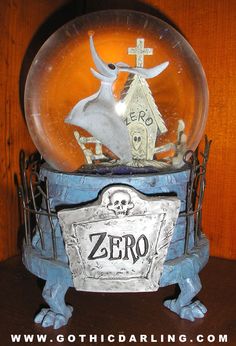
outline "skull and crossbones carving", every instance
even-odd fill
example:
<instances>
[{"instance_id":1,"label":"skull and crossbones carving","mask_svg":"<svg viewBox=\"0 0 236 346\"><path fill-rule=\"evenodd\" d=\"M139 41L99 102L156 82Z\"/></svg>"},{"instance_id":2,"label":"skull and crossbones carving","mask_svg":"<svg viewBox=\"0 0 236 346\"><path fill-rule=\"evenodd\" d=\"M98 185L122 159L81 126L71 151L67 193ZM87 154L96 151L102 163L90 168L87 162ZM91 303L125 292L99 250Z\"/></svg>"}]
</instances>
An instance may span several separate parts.
<instances>
[{"instance_id":1,"label":"skull and crossbones carving","mask_svg":"<svg viewBox=\"0 0 236 346\"><path fill-rule=\"evenodd\" d=\"M131 200L131 197L129 193L124 191L118 190L119 191L115 191L110 197L110 202L107 206L108 209L113 211L118 218L123 217L127 215L128 215L129 210L133 208L135 206L134 205Z\"/></svg>"}]
</instances>

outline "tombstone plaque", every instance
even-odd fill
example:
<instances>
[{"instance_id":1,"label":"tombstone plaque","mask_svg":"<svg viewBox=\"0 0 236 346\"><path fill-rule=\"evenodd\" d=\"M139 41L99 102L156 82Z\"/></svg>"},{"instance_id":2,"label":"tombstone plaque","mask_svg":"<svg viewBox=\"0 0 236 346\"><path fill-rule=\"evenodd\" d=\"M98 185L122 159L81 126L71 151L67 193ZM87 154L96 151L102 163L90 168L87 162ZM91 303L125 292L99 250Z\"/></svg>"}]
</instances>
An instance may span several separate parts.
<instances>
[{"instance_id":1,"label":"tombstone plaque","mask_svg":"<svg viewBox=\"0 0 236 346\"><path fill-rule=\"evenodd\" d=\"M160 276L179 212L180 201L175 197L148 197L127 186L118 185L109 187L104 190L97 201L89 205L63 210L58 213L59 220L62 228L66 249L73 278L74 285L77 290L104 292L158 291Z\"/></svg>"}]
</instances>

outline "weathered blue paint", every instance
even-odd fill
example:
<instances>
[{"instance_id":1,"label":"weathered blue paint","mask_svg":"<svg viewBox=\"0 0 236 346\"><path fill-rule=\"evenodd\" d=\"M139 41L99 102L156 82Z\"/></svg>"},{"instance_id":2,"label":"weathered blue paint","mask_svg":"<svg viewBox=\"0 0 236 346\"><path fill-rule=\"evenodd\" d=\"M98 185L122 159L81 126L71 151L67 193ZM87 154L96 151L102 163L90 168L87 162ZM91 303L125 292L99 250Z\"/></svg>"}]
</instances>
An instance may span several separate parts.
<instances>
[{"instance_id":1,"label":"weathered blue paint","mask_svg":"<svg viewBox=\"0 0 236 346\"><path fill-rule=\"evenodd\" d=\"M111 175L68 173L69 174L54 171L46 164L41 167L40 176L43 181L47 177L49 184L50 207L57 210L66 206L70 207L97 199L100 192L104 187L114 184L128 185L147 195L176 195L181 201L181 212L186 210L186 194L190 171L185 169L176 172L161 174L156 173L124 175ZM52 260L52 240L48 217L40 215L40 226L44 234L46 248L42 249L39 235L36 231L31 246L24 246L23 259L25 266L33 273L47 282L42 295L51 308L42 310L36 317L35 321L45 326L53 325L54 329L66 324L72 313L72 308L65 305L64 296L67 290L73 283L59 223L57 219L53 220L56 231L57 260ZM206 311L205 307L200 303L192 303L192 300L201 288L198 273L208 261L209 251L208 240L203 236L197 247L194 247L193 235L194 221L192 217L190 224L189 254L184 256L184 249L186 225L186 217L179 217L169 249L160 282L160 287L178 283L181 289L181 293L177 300L165 302L165 306L176 313L182 318L192 320L203 316Z\"/></svg>"}]
</instances>

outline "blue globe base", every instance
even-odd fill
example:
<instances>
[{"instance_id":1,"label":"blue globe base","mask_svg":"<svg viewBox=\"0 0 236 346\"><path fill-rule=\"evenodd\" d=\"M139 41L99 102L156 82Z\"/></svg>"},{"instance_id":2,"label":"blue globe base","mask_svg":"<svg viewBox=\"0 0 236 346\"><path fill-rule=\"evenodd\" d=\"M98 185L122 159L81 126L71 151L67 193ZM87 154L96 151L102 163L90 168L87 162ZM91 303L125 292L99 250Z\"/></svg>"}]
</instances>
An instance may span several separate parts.
<instances>
[{"instance_id":1,"label":"blue globe base","mask_svg":"<svg viewBox=\"0 0 236 346\"><path fill-rule=\"evenodd\" d=\"M207 310L203 304L194 298L201 289L201 283L198 274L208 261L209 253L209 243L206 237L201 233L196 241L194 234L195 223L193 214L186 218L186 204L187 188L190 177L190 170L185 168L176 172L168 172L159 174L153 172L146 174L115 175L105 174L106 175L80 173L68 174L55 171L46 165L42 165L40 172L40 181L48 180L48 195L50 202L50 206L54 211L61 207L78 205L96 199L103 188L115 184L128 185L147 195L175 195L181 200L181 210L168 251L160 281L160 287L178 284L180 289L180 294L176 299L164 301L164 305L184 319L193 321L197 318L202 318ZM45 215L41 215L38 221L44 240L44 247L37 227L34 232L31 243L25 243L23 250L23 263L29 271L46 282L42 295L49 307L40 311L35 318L35 322L45 327L51 326L56 329L66 325L72 314L73 308L65 304L64 298L68 288L74 286L71 272L69 266L60 226L57 217L53 221L55 232L54 246L50 228L50 219ZM186 241L186 232L187 222L189 226L189 235ZM53 255L53 248L56 244L56 259Z\"/></svg>"}]
</instances>

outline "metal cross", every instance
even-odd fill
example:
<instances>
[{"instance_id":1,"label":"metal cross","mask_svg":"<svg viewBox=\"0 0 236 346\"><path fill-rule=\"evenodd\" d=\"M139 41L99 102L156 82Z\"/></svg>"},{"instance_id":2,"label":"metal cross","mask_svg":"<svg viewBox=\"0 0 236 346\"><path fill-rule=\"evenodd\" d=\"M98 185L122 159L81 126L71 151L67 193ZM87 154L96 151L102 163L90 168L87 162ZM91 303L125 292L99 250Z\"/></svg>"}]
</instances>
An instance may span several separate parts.
<instances>
[{"instance_id":1,"label":"metal cross","mask_svg":"<svg viewBox=\"0 0 236 346\"><path fill-rule=\"evenodd\" d=\"M153 49L151 48L144 48L144 39L142 38L138 38L136 42L137 42L137 46L133 48L128 48L128 54L131 55L136 55L136 67L143 67L144 65L144 56L147 55L152 55L153 53Z\"/></svg>"}]
</instances>

